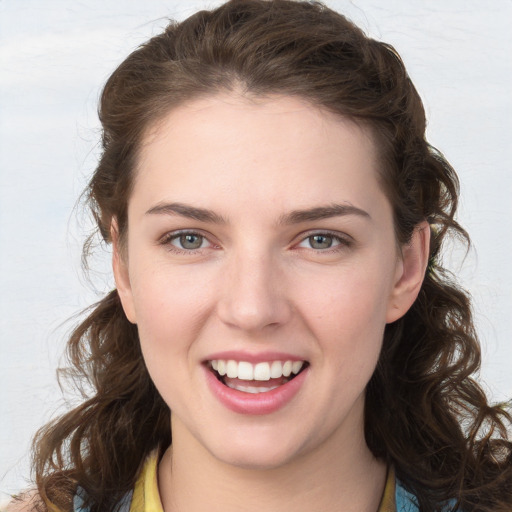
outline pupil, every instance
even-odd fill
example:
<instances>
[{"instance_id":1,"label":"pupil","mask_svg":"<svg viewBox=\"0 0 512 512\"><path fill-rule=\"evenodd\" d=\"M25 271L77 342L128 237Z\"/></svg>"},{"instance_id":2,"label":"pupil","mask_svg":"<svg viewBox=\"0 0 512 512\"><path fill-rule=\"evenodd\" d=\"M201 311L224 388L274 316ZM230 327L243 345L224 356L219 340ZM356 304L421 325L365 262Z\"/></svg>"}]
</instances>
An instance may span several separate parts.
<instances>
[{"instance_id":1,"label":"pupil","mask_svg":"<svg viewBox=\"0 0 512 512\"><path fill-rule=\"evenodd\" d=\"M332 244L332 237L328 236L320 235L315 235L310 237L310 242L312 247L316 249L323 249L330 248Z\"/></svg>"},{"instance_id":2,"label":"pupil","mask_svg":"<svg viewBox=\"0 0 512 512\"><path fill-rule=\"evenodd\" d=\"M196 249L201 247L202 243L202 237L198 235L190 234L180 235L180 242L183 248L188 249Z\"/></svg>"}]
</instances>

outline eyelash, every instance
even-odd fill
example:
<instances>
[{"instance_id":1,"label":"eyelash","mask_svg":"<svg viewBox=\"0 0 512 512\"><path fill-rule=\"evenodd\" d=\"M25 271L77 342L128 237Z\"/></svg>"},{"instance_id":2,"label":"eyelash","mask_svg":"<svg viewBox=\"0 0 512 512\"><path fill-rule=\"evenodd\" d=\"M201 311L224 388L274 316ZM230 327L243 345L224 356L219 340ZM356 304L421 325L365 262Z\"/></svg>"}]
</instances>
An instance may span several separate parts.
<instances>
[{"instance_id":1,"label":"eyelash","mask_svg":"<svg viewBox=\"0 0 512 512\"><path fill-rule=\"evenodd\" d=\"M353 244L353 240L347 236L341 236L338 232L324 231L315 231L301 234L299 243L294 244L292 248L299 249L303 248L321 254L335 253L349 247ZM201 247L206 240L213 248L218 247L210 242L207 236L198 231L190 231L185 230L181 231L176 231L166 234L159 240L159 244L167 247L168 251L179 254L193 255L207 247ZM193 236L201 238L201 246L195 249L188 249L178 247L171 242L187 236ZM336 245L322 249L316 249L312 247L300 247L303 244L314 237L321 237L330 238Z\"/></svg>"}]
</instances>

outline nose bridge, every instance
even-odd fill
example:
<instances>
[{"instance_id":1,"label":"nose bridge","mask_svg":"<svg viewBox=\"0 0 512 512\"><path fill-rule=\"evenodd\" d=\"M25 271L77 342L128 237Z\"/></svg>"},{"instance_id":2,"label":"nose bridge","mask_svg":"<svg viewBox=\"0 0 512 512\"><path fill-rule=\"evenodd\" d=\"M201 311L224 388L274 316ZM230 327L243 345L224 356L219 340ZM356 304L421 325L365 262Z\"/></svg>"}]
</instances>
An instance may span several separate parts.
<instances>
[{"instance_id":1,"label":"nose bridge","mask_svg":"<svg viewBox=\"0 0 512 512\"><path fill-rule=\"evenodd\" d=\"M278 259L270 250L259 247L250 249L236 251L227 259L225 272L222 278L222 296L219 305L219 314L223 322L243 330L252 331L262 329L271 325L275 326L285 322L289 314L289 306L286 299L283 275Z\"/></svg>"}]
</instances>

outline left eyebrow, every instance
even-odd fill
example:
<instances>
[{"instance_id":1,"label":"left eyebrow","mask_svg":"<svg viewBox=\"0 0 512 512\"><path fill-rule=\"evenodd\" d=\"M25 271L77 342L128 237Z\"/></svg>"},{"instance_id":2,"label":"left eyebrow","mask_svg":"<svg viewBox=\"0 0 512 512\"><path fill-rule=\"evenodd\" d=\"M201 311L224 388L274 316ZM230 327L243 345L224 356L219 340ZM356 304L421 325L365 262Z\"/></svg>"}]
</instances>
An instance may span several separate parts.
<instances>
[{"instance_id":1,"label":"left eyebrow","mask_svg":"<svg viewBox=\"0 0 512 512\"><path fill-rule=\"evenodd\" d=\"M280 217L279 224L296 224L304 222L320 220L340 216L355 215L372 220L370 214L364 210L361 209L350 204L331 204L326 206L321 206L303 210L295 210Z\"/></svg>"}]
</instances>

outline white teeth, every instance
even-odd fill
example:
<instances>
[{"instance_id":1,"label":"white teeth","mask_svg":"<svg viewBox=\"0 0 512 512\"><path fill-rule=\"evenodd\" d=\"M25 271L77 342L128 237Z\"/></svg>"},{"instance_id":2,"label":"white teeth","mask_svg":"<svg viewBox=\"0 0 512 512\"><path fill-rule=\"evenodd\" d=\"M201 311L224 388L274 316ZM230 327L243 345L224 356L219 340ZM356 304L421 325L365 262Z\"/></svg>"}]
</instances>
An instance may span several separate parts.
<instances>
[{"instance_id":1,"label":"white teeth","mask_svg":"<svg viewBox=\"0 0 512 512\"><path fill-rule=\"evenodd\" d=\"M279 361L261 362L253 365L252 363L244 361L226 360L210 360L211 367L222 376L227 375L228 378L236 378L247 381L267 381L271 379L277 379L283 377L289 377L292 373L295 375L301 371L305 361L293 361L289 360L283 361Z\"/></svg>"},{"instance_id":2,"label":"white teeth","mask_svg":"<svg viewBox=\"0 0 512 512\"><path fill-rule=\"evenodd\" d=\"M277 388L278 386L261 387L251 386L247 386L233 383L229 381L225 384L229 387L236 390L241 391L248 393L254 394L263 393L270 391Z\"/></svg>"},{"instance_id":3,"label":"white teeth","mask_svg":"<svg viewBox=\"0 0 512 512\"><path fill-rule=\"evenodd\" d=\"M282 366L283 368L281 361L275 361L271 363L270 372L270 377L273 378L280 378L282 375Z\"/></svg>"},{"instance_id":4,"label":"white teeth","mask_svg":"<svg viewBox=\"0 0 512 512\"><path fill-rule=\"evenodd\" d=\"M226 373L229 378L237 378L238 374L238 365L236 361L232 360L228 360L226 366Z\"/></svg>"},{"instance_id":5,"label":"white teeth","mask_svg":"<svg viewBox=\"0 0 512 512\"><path fill-rule=\"evenodd\" d=\"M292 372L295 374L299 373L303 365L303 361L296 361L292 363Z\"/></svg>"},{"instance_id":6,"label":"white teeth","mask_svg":"<svg viewBox=\"0 0 512 512\"><path fill-rule=\"evenodd\" d=\"M266 381L270 380L270 366L268 362L263 362L261 363L257 363L254 368L254 380L261 381Z\"/></svg>"},{"instance_id":7,"label":"white teeth","mask_svg":"<svg viewBox=\"0 0 512 512\"><path fill-rule=\"evenodd\" d=\"M223 360L218 360L217 365L217 372L220 374L218 375L224 376L226 373L226 362Z\"/></svg>"},{"instance_id":8,"label":"white teeth","mask_svg":"<svg viewBox=\"0 0 512 512\"><path fill-rule=\"evenodd\" d=\"M254 376L254 371L253 366L252 364L247 362L242 361L238 363L238 378L242 380L253 380Z\"/></svg>"}]
</instances>

